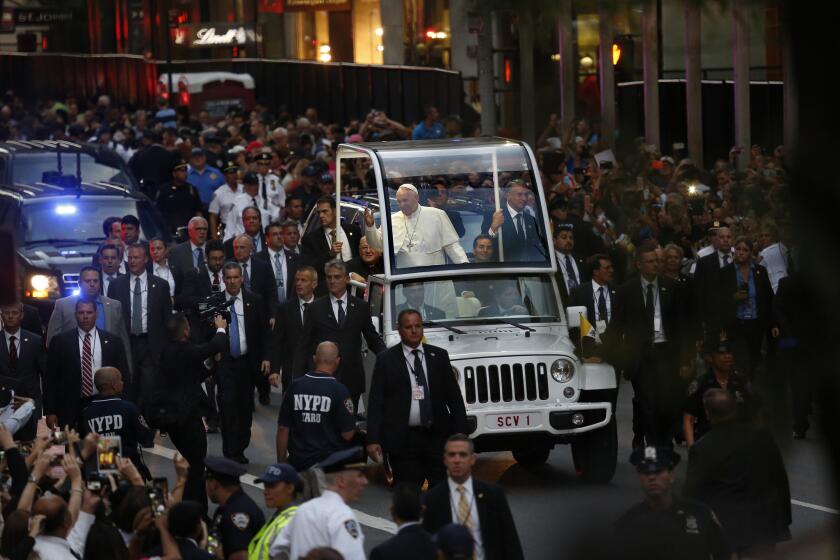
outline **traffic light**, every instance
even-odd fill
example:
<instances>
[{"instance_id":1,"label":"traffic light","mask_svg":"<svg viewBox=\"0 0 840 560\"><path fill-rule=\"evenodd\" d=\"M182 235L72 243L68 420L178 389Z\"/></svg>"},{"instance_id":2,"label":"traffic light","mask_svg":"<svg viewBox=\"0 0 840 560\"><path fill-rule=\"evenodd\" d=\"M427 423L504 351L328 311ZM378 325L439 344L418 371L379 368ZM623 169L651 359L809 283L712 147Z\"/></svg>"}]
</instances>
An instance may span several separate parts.
<instances>
[{"instance_id":1,"label":"traffic light","mask_svg":"<svg viewBox=\"0 0 840 560\"><path fill-rule=\"evenodd\" d=\"M633 81L635 78L635 45L634 38L630 35L621 35L614 38L612 49L612 62L614 66L615 81L617 83Z\"/></svg>"}]
</instances>

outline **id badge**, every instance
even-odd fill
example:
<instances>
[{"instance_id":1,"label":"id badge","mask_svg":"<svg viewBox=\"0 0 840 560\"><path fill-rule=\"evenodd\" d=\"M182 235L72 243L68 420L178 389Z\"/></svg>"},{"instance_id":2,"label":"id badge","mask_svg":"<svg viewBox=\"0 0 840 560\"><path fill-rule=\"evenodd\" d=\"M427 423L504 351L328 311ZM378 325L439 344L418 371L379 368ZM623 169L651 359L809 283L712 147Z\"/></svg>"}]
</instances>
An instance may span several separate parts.
<instances>
[{"instance_id":1,"label":"id badge","mask_svg":"<svg viewBox=\"0 0 840 560\"><path fill-rule=\"evenodd\" d=\"M596 322L596 330L598 334L604 334L606 330L607 326L607 324L605 320L599 320L597 321Z\"/></svg>"},{"instance_id":2,"label":"id badge","mask_svg":"<svg viewBox=\"0 0 840 560\"><path fill-rule=\"evenodd\" d=\"M413 399L416 400L422 400L425 398L424 395L424 387L420 386L418 386L414 388L413 395Z\"/></svg>"},{"instance_id":3,"label":"id badge","mask_svg":"<svg viewBox=\"0 0 840 560\"><path fill-rule=\"evenodd\" d=\"M659 317L654 317L654 331L657 332L661 332L661 318Z\"/></svg>"}]
</instances>

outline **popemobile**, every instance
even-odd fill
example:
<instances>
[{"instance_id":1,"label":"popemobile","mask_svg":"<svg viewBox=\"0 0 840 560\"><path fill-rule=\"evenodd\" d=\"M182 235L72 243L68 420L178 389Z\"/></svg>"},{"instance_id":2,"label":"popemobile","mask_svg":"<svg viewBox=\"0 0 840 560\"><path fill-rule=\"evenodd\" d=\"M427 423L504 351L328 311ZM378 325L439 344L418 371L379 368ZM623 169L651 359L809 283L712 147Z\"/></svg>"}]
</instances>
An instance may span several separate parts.
<instances>
[{"instance_id":1,"label":"popemobile","mask_svg":"<svg viewBox=\"0 0 840 560\"><path fill-rule=\"evenodd\" d=\"M582 363L568 332L579 320L578 309L563 310L555 278L557 264L550 239L548 214L534 156L527 143L499 138L343 144L337 150L337 169L365 177L367 193L344 191L341 180L336 181L337 216L344 222L359 224L370 246L382 252L384 273L369 275L365 291L374 324L388 346L398 343L397 315L408 307L422 312L426 342L448 350L465 403L470 434L477 451L510 451L519 463L531 467L545 462L555 444L571 444L576 472L585 480L603 482L611 481L616 467L617 437L614 405L617 390L615 370L606 363ZM375 356L368 352L366 367L369 387Z\"/></svg>"}]
</instances>

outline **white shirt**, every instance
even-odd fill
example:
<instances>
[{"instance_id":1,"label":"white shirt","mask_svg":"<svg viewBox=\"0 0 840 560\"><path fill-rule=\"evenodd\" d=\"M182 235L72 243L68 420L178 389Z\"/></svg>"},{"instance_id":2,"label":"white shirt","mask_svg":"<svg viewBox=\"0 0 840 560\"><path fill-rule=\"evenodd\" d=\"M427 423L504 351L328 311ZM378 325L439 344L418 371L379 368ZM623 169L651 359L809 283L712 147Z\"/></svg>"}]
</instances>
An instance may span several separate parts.
<instances>
[{"instance_id":1,"label":"white shirt","mask_svg":"<svg viewBox=\"0 0 840 560\"><path fill-rule=\"evenodd\" d=\"M444 251L454 264L468 263L468 259L459 241L459 237L447 215L443 210L426 206L420 206L408 217L401 210L391 215L392 240L391 250L396 254L398 267L432 266L445 264ZM382 232L381 228L366 228L366 238L373 250L383 251Z\"/></svg>"},{"instance_id":2,"label":"white shirt","mask_svg":"<svg viewBox=\"0 0 840 560\"><path fill-rule=\"evenodd\" d=\"M273 220L279 219L279 213L275 216L270 211L263 208L262 200L258 193L254 198L243 191L239 193L235 196L232 210L227 215L227 220L225 224L224 239L225 241L233 237L245 233L244 224L242 218L242 213L245 208L254 206L254 200L261 215L261 228L264 229Z\"/></svg>"},{"instance_id":3,"label":"white shirt","mask_svg":"<svg viewBox=\"0 0 840 560\"><path fill-rule=\"evenodd\" d=\"M653 284L654 308L654 325L659 325L659 330L654 329L654 343L663 343L667 341L662 323L658 281L658 276L653 282L649 282L643 278L641 278L642 291L643 295L643 301L646 306L647 288L649 284Z\"/></svg>"},{"instance_id":4,"label":"white shirt","mask_svg":"<svg viewBox=\"0 0 840 560\"><path fill-rule=\"evenodd\" d=\"M76 560L84 556L85 544L88 533L95 520L95 516L80 510L76 521L66 539L56 537L41 535L35 538L35 543L33 551L37 552L40 558L52 560ZM71 550L75 552L79 556L74 556Z\"/></svg>"},{"instance_id":5,"label":"white shirt","mask_svg":"<svg viewBox=\"0 0 840 560\"><path fill-rule=\"evenodd\" d=\"M321 496L303 503L298 509L294 517L270 546L269 553L271 558L279 557L283 550L289 551L289 558L303 558L311 549L319 547L331 547L338 551L345 560L362 560L366 558L364 550L364 536L361 526L352 510L336 492L325 489Z\"/></svg>"},{"instance_id":6,"label":"white shirt","mask_svg":"<svg viewBox=\"0 0 840 560\"><path fill-rule=\"evenodd\" d=\"M336 241L342 243L341 258L342 261L346 262L352 259L352 251L344 229L340 226L336 231ZM332 249L332 232L334 228L330 227L322 227L323 231L327 241L328 246Z\"/></svg>"},{"instance_id":7,"label":"white shirt","mask_svg":"<svg viewBox=\"0 0 840 560\"><path fill-rule=\"evenodd\" d=\"M408 375L411 386L411 393L412 397L410 402L409 419L409 426L414 427L421 427L422 425L419 400L413 398L414 394L418 387L417 379L415 374L425 376L427 388L429 386L429 394L424 395L424 398L430 398L430 390L428 376L426 373L425 356L422 345L418 345L417 349L419 352L422 370L421 372L413 372L414 364L414 356L413 352L415 349L402 343L403 353L409 375Z\"/></svg>"},{"instance_id":8,"label":"white shirt","mask_svg":"<svg viewBox=\"0 0 840 560\"><path fill-rule=\"evenodd\" d=\"M219 223L226 224L228 215L232 210L234 206L237 194L241 192L241 185L237 184L235 190L232 190L228 184L226 183L215 190L208 208L209 212L215 214L219 217Z\"/></svg>"},{"instance_id":9,"label":"white shirt","mask_svg":"<svg viewBox=\"0 0 840 560\"><path fill-rule=\"evenodd\" d=\"M129 332L131 332L131 321L134 311L134 292L137 278L140 280L141 296L142 333L148 333L148 288L147 284L148 280L146 270L138 276L130 275L129 290L129 302L130 306L129 323Z\"/></svg>"},{"instance_id":10,"label":"white shirt","mask_svg":"<svg viewBox=\"0 0 840 560\"><path fill-rule=\"evenodd\" d=\"M342 301L342 306L344 311L345 319L348 312L348 293L346 290L340 299L330 294L330 299L331 305L336 322L338 322L338 303L339 299Z\"/></svg>"},{"instance_id":11,"label":"white shirt","mask_svg":"<svg viewBox=\"0 0 840 560\"><path fill-rule=\"evenodd\" d=\"M569 271L567 267L566 259L566 255L558 251L555 251L557 260L563 275L566 285L567 291L571 292L572 288L570 281ZM573 269L577 280L577 285L580 285L581 278L575 257L569 254L569 260L572 264Z\"/></svg>"},{"instance_id":12,"label":"white shirt","mask_svg":"<svg viewBox=\"0 0 840 560\"><path fill-rule=\"evenodd\" d=\"M523 228L527 229L526 215L533 215L533 211L529 212L530 208L526 207L521 211L514 210L509 204L506 204L507 210L511 218L514 230L520 235L524 233L518 230L518 224L516 218L519 214L523 214L522 223ZM487 232L490 236L494 238L498 235L498 231L494 231L490 227Z\"/></svg>"},{"instance_id":13,"label":"white shirt","mask_svg":"<svg viewBox=\"0 0 840 560\"><path fill-rule=\"evenodd\" d=\"M170 297L174 297L175 285L175 280L170 268L166 265L161 265L157 263L153 263L153 275L167 281L169 285Z\"/></svg>"},{"instance_id":14,"label":"white shirt","mask_svg":"<svg viewBox=\"0 0 840 560\"><path fill-rule=\"evenodd\" d=\"M240 346L240 353L244 356L248 351L245 328L244 309L244 304L241 291L237 296L234 296L225 290L225 299L228 300L235 297L236 301L229 309L231 313L231 319L235 315L237 321Z\"/></svg>"},{"instance_id":15,"label":"white shirt","mask_svg":"<svg viewBox=\"0 0 840 560\"><path fill-rule=\"evenodd\" d=\"M727 265L732 263L732 250L728 253L720 252L722 251L717 251L717 253L719 268L722 268ZM728 257L725 263L724 261L724 256Z\"/></svg>"},{"instance_id":16,"label":"white shirt","mask_svg":"<svg viewBox=\"0 0 840 560\"><path fill-rule=\"evenodd\" d=\"M224 289L223 275L221 270L215 273L208 268L206 268L211 288L212 291L216 274L218 274L219 284L218 282L219 290Z\"/></svg>"},{"instance_id":17,"label":"white shirt","mask_svg":"<svg viewBox=\"0 0 840 560\"><path fill-rule=\"evenodd\" d=\"M315 299L313 294L308 301L304 301L299 298L298 298L300 310L301 318L302 322L304 321L305 311L308 307ZM306 305L307 307L303 307Z\"/></svg>"},{"instance_id":18,"label":"white shirt","mask_svg":"<svg viewBox=\"0 0 840 560\"><path fill-rule=\"evenodd\" d=\"M602 320L608 322L611 320L610 291L608 286L602 286L592 279L593 299L596 322ZM600 317L598 305L601 292L600 291L602 287L607 311L607 317Z\"/></svg>"},{"instance_id":19,"label":"white shirt","mask_svg":"<svg viewBox=\"0 0 840 560\"><path fill-rule=\"evenodd\" d=\"M463 483L465 498L470 505L470 510L469 519L472 525L471 531L475 545L475 560L482 560L484 557L483 546L480 528L480 522L475 497L473 493L473 485L471 476ZM459 511L460 493L458 489L458 483L447 476L447 481L449 488L452 522L459 524L463 524L464 520L459 518Z\"/></svg>"},{"instance_id":20,"label":"white shirt","mask_svg":"<svg viewBox=\"0 0 840 560\"><path fill-rule=\"evenodd\" d=\"M21 329L19 327L16 332L10 333L4 329L4 333L7 350L8 352L10 349L10 339L13 335L15 338L15 344L17 355L20 358L21 333Z\"/></svg>"},{"instance_id":21,"label":"white shirt","mask_svg":"<svg viewBox=\"0 0 840 560\"><path fill-rule=\"evenodd\" d=\"M110 284L112 280L109 277L106 273L102 272L102 277L103 295L107 295ZM118 273L114 273L112 276L114 280L119 276Z\"/></svg>"},{"instance_id":22,"label":"white shirt","mask_svg":"<svg viewBox=\"0 0 840 560\"><path fill-rule=\"evenodd\" d=\"M272 274L275 275L279 265L280 278L275 277L275 286L277 290L285 292L286 287L286 257L285 253L281 248L281 251L275 251L268 246L269 265L271 266ZM279 259L274 257L279 254Z\"/></svg>"},{"instance_id":23,"label":"white shirt","mask_svg":"<svg viewBox=\"0 0 840 560\"><path fill-rule=\"evenodd\" d=\"M259 180L260 190L260 196L262 196L263 190L263 185L265 182L265 192L268 205L277 209L277 216L281 213L285 205L286 194L285 189L279 177L271 172L264 175L258 173L257 176Z\"/></svg>"},{"instance_id":24,"label":"white shirt","mask_svg":"<svg viewBox=\"0 0 840 560\"><path fill-rule=\"evenodd\" d=\"M93 375L96 371L102 367L102 355L101 340L98 334L98 329L95 327L90 330L91 338L91 343L92 361L91 374ZM80 372L81 370L81 359L83 355L84 340L87 333L80 328L77 328L78 336L78 343L80 362ZM97 394L98 392L93 384L93 394Z\"/></svg>"},{"instance_id":25,"label":"white shirt","mask_svg":"<svg viewBox=\"0 0 840 560\"><path fill-rule=\"evenodd\" d=\"M759 253L759 261L767 270L769 279L774 293L777 292L779 281L788 275L788 262L789 250L781 242L777 242L768 246Z\"/></svg>"}]
</instances>

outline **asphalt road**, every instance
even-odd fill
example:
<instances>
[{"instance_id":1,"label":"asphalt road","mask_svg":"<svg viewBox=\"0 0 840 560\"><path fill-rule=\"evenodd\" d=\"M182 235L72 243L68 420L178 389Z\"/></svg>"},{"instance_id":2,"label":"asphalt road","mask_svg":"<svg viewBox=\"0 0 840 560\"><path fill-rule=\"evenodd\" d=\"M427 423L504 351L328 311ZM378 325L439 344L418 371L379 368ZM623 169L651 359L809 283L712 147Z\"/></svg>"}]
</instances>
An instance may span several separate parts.
<instances>
[{"instance_id":1,"label":"asphalt road","mask_svg":"<svg viewBox=\"0 0 840 560\"><path fill-rule=\"evenodd\" d=\"M502 485L506 490L527 559L563 558L569 544L584 531L609 524L641 497L634 468L627 462L630 452L631 431L630 386L625 382L621 388L618 407L619 463L614 480L608 485L589 485L576 479L569 446L557 446L545 466L530 470L520 467L509 453L489 453L478 456L477 477ZM777 424L781 425L779 440L784 452L794 505L792 531L795 541L802 541L840 521L840 510L827 453L818 429L812 429L806 441L792 441L786 427L785 414L776 414ZM389 492L381 482L371 481L360 502L354 505L364 529L366 550L387 539L394 528L388 517ZM251 443L246 453L250 460L248 472L257 477L274 458L275 422L281 394L273 392L271 407L257 405ZM145 453L146 462L156 476L174 476L173 468L166 456L171 456L171 441L160 437L156 449ZM260 486L253 484L253 477L245 476L245 491L263 506ZM209 454L220 454L221 438L217 433L208 436ZM678 487L685 472L685 463L678 467ZM687 454L684 448L679 451L684 459Z\"/></svg>"}]
</instances>

